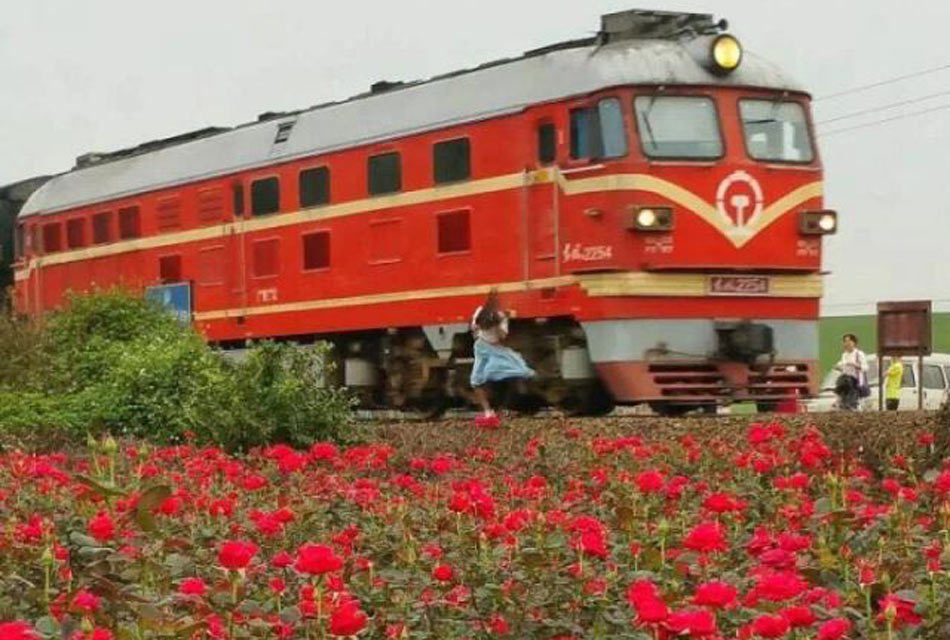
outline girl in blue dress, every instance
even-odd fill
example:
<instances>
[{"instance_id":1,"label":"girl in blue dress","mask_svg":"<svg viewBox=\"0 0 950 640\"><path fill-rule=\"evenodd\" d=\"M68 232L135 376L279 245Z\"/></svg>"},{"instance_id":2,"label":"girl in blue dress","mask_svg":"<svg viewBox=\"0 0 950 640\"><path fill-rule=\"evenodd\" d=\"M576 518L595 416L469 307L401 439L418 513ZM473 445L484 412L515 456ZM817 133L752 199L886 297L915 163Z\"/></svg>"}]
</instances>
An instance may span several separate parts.
<instances>
[{"instance_id":1,"label":"girl in blue dress","mask_svg":"<svg viewBox=\"0 0 950 640\"><path fill-rule=\"evenodd\" d=\"M474 353L474 364L470 380L476 399L484 412L476 421L487 426L491 423L497 425L498 419L491 407L485 387L488 383L515 378L533 378L535 373L518 353L503 344L508 334L508 326L509 314L500 308L497 291L491 290L484 304L476 309L471 322L471 328L475 336Z\"/></svg>"}]
</instances>

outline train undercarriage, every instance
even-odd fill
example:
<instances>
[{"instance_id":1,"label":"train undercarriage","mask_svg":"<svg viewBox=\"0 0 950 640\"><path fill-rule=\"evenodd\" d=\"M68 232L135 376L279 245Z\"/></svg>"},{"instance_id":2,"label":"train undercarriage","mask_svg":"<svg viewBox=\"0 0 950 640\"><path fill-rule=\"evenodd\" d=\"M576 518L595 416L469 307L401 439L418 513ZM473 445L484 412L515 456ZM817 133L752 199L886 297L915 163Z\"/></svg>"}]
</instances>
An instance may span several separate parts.
<instances>
[{"instance_id":1,"label":"train undercarriage","mask_svg":"<svg viewBox=\"0 0 950 640\"><path fill-rule=\"evenodd\" d=\"M737 401L756 402L760 410L768 410L790 395L801 399L813 393L815 382L815 363L804 360L775 358L770 330L763 336L762 324L740 323L724 331L719 325L716 352L697 356L655 349L634 361L592 361L592 350L586 329L571 317L513 321L507 345L521 353L538 375L532 380L495 384L489 389L493 404L529 414L550 406L570 415L606 415L618 404L648 404L654 412L673 416L693 410L714 412L717 407ZM469 379L473 364L473 337L465 324L448 324L294 338L301 343L321 341L331 344L327 383L350 387L364 410L384 409L418 413L433 418L449 410L476 406Z\"/></svg>"}]
</instances>

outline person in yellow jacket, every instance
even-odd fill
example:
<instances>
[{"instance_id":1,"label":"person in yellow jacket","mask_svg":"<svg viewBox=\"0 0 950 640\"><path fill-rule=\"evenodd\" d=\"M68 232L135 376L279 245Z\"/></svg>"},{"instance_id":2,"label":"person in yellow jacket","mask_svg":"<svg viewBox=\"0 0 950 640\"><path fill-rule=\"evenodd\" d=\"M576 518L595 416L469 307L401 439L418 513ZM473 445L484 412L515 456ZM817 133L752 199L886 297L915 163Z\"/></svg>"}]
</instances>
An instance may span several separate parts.
<instances>
[{"instance_id":1,"label":"person in yellow jacket","mask_svg":"<svg viewBox=\"0 0 950 640\"><path fill-rule=\"evenodd\" d=\"M892 357L890 365L885 374L885 391L886 409L889 411L897 411L900 403L900 393L904 367L900 357Z\"/></svg>"}]
</instances>

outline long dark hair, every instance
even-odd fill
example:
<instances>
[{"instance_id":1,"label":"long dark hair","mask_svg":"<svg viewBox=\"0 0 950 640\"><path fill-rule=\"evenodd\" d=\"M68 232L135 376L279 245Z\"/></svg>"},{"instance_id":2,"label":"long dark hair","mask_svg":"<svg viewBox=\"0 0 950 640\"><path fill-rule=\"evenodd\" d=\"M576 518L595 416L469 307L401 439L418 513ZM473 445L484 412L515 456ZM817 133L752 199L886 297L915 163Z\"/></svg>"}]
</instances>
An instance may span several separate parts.
<instances>
[{"instance_id":1,"label":"long dark hair","mask_svg":"<svg viewBox=\"0 0 950 640\"><path fill-rule=\"evenodd\" d=\"M475 324L479 329L487 330L499 325L502 319L500 303L497 289L492 288L489 292L487 297L481 308L475 318Z\"/></svg>"}]
</instances>

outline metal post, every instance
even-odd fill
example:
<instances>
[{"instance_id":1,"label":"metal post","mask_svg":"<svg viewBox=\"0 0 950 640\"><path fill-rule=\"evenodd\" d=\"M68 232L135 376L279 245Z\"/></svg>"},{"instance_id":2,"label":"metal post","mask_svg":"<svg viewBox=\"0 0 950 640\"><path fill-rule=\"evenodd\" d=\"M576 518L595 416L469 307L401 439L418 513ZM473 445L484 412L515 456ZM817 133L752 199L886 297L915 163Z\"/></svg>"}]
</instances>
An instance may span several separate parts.
<instances>
[{"instance_id":1,"label":"metal post","mask_svg":"<svg viewBox=\"0 0 950 640\"><path fill-rule=\"evenodd\" d=\"M883 370L883 355L879 348L878 353L878 411L884 411L884 382L885 378Z\"/></svg>"},{"instance_id":2,"label":"metal post","mask_svg":"<svg viewBox=\"0 0 950 640\"><path fill-rule=\"evenodd\" d=\"M918 357L918 410L923 410L923 365L924 357L922 352L919 352Z\"/></svg>"}]
</instances>

